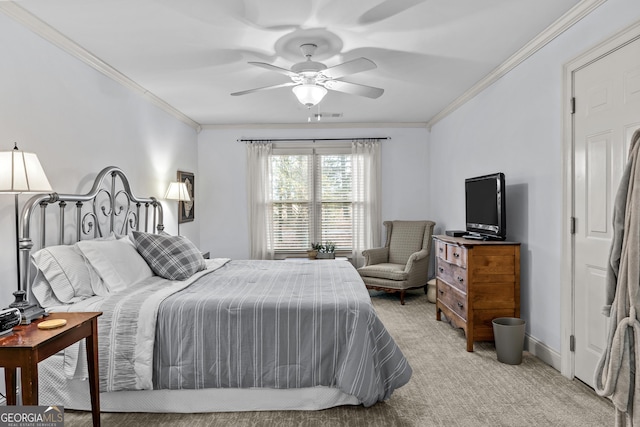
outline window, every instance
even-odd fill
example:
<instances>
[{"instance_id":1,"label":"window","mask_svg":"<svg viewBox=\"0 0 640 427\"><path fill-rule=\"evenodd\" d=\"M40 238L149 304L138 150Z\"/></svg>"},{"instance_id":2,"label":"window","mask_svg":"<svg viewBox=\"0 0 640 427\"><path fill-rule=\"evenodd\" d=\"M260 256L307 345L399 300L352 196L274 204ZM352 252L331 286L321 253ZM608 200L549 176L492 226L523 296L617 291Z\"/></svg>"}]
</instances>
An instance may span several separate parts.
<instances>
[{"instance_id":1,"label":"window","mask_svg":"<svg viewBox=\"0 0 640 427\"><path fill-rule=\"evenodd\" d=\"M351 251L353 247L352 171L352 157L349 146L345 148L302 149L275 149L270 157L272 214L273 248L274 252L303 252L310 248L311 242L334 242L337 251Z\"/></svg>"},{"instance_id":2,"label":"window","mask_svg":"<svg viewBox=\"0 0 640 427\"><path fill-rule=\"evenodd\" d=\"M378 139L353 139L350 144L321 144L287 143L275 145L272 141L256 140L247 142L247 183L250 254L251 259L265 259L282 258L290 255L299 256L309 249L312 242L324 243L334 242L337 251L350 257L353 264L358 267L363 262L362 251L367 248L379 247L381 218L380 211L380 144Z\"/></svg>"}]
</instances>

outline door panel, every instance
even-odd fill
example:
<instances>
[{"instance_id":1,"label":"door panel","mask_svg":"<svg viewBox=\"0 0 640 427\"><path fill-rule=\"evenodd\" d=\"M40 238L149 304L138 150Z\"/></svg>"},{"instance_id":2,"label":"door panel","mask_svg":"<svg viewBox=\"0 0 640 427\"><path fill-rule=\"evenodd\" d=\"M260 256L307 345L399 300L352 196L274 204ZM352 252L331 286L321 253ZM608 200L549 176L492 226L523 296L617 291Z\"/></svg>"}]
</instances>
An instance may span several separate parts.
<instances>
[{"instance_id":1,"label":"door panel","mask_svg":"<svg viewBox=\"0 0 640 427\"><path fill-rule=\"evenodd\" d=\"M610 238L610 225L608 213L610 209L609 203L611 166L611 154L612 146L610 133L588 138L586 151L587 161L586 171L587 181L586 185L587 205L587 232L590 238Z\"/></svg>"},{"instance_id":2,"label":"door panel","mask_svg":"<svg viewBox=\"0 0 640 427\"><path fill-rule=\"evenodd\" d=\"M574 324L575 346L574 375L592 387L595 368L606 345L607 318L602 315L605 295L605 274L612 235L612 209L633 132L640 127L640 41L637 40L574 72L573 79L576 104L574 119L574 213L576 220L576 233L574 237Z\"/></svg>"},{"instance_id":3,"label":"door panel","mask_svg":"<svg viewBox=\"0 0 640 427\"><path fill-rule=\"evenodd\" d=\"M586 290L588 311L591 313L596 313L600 312L602 307L605 296L604 288L605 270L596 266L587 266L586 279L587 277ZM602 321L602 316L593 316L587 319L589 323L586 330L588 334L586 344L587 349L599 358L604 350L604 346L606 342L606 323Z\"/></svg>"}]
</instances>

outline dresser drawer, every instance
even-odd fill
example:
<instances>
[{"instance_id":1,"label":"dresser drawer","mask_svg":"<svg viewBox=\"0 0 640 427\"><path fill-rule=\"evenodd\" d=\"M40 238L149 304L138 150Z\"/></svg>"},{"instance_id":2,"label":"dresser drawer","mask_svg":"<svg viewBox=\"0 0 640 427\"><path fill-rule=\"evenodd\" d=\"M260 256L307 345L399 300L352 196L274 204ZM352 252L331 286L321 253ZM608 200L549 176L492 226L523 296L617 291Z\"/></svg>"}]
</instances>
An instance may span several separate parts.
<instances>
[{"instance_id":1,"label":"dresser drawer","mask_svg":"<svg viewBox=\"0 0 640 427\"><path fill-rule=\"evenodd\" d=\"M446 243L436 239L435 244L436 255L438 259L446 260L447 258L447 247L448 245Z\"/></svg>"},{"instance_id":2,"label":"dresser drawer","mask_svg":"<svg viewBox=\"0 0 640 427\"><path fill-rule=\"evenodd\" d=\"M439 301L450 309L459 316L466 321L467 319L467 310L466 295L458 291L440 280L437 280L437 297Z\"/></svg>"},{"instance_id":3,"label":"dresser drawer","mask_svg":"<svg viewBox=\"0 0 640 427\"><path fill-rule=\"evenodd\" d=\"M438 258L437 263L437 276L450 285L451 285L466 293L467 291L467 270L454 264L450 264Z\"/></svg>"},{"instance_id":4,"label":"dresser drawer","mask_svg":"<svg viewBox=\"0 0 640 427\"><path fill-rule=\"evenodd\" d=\"M447 244L447 258L446 258L448 262L462 267L467 267L467 250L463 247L457 245Z\"/></svg>"},{"instance_id":5,"label":"dresser drawer","mask_svg":"<svg viewBox=\"0 0 640 427\"><path fill-rule=\"evenodd\" d=\"M436 239L435 249L437 258L441 259L453 264L463 267L467 267L467 251L464 247L453 244L447 243Z\"/></svg>"}]
</instances>

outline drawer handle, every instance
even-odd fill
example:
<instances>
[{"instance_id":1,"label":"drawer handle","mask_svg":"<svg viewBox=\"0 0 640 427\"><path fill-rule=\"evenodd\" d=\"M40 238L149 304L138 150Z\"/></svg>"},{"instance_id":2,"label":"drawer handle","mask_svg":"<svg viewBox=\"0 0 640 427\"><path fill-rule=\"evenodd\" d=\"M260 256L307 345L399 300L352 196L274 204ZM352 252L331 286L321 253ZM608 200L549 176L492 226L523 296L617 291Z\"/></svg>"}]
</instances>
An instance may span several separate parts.
<instances>
[{"instance_id":1,"label":"drawer handle","mask_svg":"<svg viewBox=\"0 0 640 427\"><path fill-rule=\"evenodd\" d=\"M439 249L439 252L443 252L443 248L441 246Z\"/></svg>"},{"instance_id":2,"label":"drawer handle","mask_svg":"<svg viewBox=\"0 0 640 427\"><path fill-rule=\"evenodd\" d=\"M456 252L454 254L453 252L453 256L456 258L459 258L460 256L460 254Z\"/></svg>"},{"instance_id":3,"label":"drawer handle","mask_svg":"<svg viewBox=\"0 0 640 427\"><path fill-rule=\"evenodd\" d=\"M464 278L459 276L458 275L457 280L461 283L465 282L464 281Z\"/></svg>"},{"instance_id":4,"label":"drawer handle","mask_svg":"<svg viewBox=\"0 0 640 427\"><path fill-rule=\"evenodd\" d=\"M458 302L457 304L459 308L463 308L464 307L462 303Z\"/></svg>"},{"instance_id":5,"label":"drawer handle","mask_svg":"<svg viewBox=\"0 0 640 427\"><path fill-rule=\"evenodd\" d=\"M440 273L443 273L444 272L444 268L440 267L438 269Z\"/></svg>"},{"instance_id":6,"label":"drawer handle","mask_svg":"<svg viewBox=\"0 0 640 427\"><path fill-rule=\"evenodd\" d=\"M439 293L443 295L444 293L444 291L440 289L439 288Z\"/></svg>"}]
</instances>

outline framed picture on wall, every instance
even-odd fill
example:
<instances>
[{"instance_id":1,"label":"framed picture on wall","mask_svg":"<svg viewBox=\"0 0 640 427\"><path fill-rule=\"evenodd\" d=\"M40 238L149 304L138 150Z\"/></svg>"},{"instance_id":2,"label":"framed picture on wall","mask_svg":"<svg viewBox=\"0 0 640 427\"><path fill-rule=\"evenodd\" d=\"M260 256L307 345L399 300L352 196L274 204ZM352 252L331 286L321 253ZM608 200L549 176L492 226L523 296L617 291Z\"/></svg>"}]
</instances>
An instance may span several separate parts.
<instances>
[{"instance_id":1,"label":"framed picture on wall","mask_svg":"<svg viewBox=\"0 0 640 427\"><path fill-rule=\"evenodd\" d=\"M178 181L186 184L191 201L187 202L181 201L178 203L179 211L178 219L178 223L182 223L194 221L195 215L195 203L194 199L195 191L195 179L194 174L190 172L178 171L177 176Z\"/></svg>"}]
</instances>

